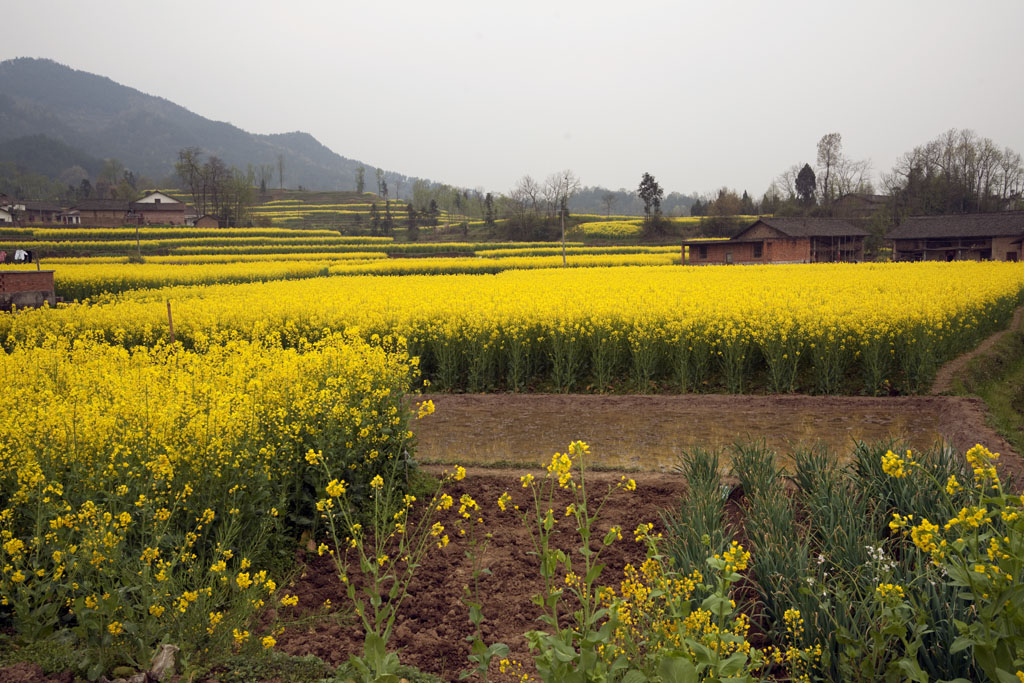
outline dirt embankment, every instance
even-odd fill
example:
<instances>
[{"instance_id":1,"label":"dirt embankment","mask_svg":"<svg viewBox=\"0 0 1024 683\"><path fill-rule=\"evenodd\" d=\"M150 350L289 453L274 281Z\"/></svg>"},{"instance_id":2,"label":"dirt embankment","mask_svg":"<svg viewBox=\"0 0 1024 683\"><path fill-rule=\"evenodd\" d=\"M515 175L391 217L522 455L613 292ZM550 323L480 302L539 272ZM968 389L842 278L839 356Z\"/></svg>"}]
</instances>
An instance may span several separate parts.
<instances>
[{"instance_id":1,"label":"dirt embankment","mask_svg":"<svg viewBox=\"0 0 1024 683\"><path fill-rule=\"evenodd\" d=\"M849 456L855 441L901 441L915 449L925 449L943 441L962 451L979 442L1003 454L1006 473L1024 474L1017 453L987 424L985 405L977 398L945 396L897 397L876 398L791 395L749 396L715 395L630 395L624 396L521 394L438 395L426 396L435 402L436 413L414 424L420 460L475 465L546 463L554 453L578 438L591 444L594 463L606 467L650 471L671 471L682 452L696 447L725 448L736 442L763 440L783 456L798 447L825 444L842 459Z\"/></svg>"}]
</instances>

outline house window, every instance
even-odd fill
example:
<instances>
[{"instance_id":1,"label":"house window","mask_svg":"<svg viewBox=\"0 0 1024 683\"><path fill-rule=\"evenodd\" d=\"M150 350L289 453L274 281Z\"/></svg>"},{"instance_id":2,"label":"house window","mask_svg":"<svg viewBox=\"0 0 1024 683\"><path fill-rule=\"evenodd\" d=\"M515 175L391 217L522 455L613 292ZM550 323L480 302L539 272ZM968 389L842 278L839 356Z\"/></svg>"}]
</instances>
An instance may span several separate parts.
<instances>
[{"instance_id":1,"label":"house window","mask_svg":"<svg viewBox=\"0 0 1024 683\"><path fill-rule=\"evenodd\" d=\"M725 262L729 264L733 263L733 256L732 252L726 252L725 258Z\"/></svg>"},{"instance_id":2,"label":"house window","mask_svg":"<svg viewBox=\"0 0 1024 683\"><path fill-rule=\"evenodd\" d=\"M707 259L708 257L707 246L702 245L698 247L698 255L700 259Z\"/></svg>"},{"instance_id":3,"label":"house window","mask_svg":"<svg viewBox=\"0 0 1024 683\"><path fill-rule=\"evenodd\" d=\"M762 258L763 254L763 243L755 243L753 249L753 257L756 259Z\"/></svg>"},{"instance_id":4,"label":"house window","mask_svg":"<svg viewBox=\"0 0 1024 683\"><path fill-rule=\"evenodd\" d=\"M154 203L158 204L161 203L161 199L158 197L156 198L154 198Z\"/></svg>"}]
</instances>

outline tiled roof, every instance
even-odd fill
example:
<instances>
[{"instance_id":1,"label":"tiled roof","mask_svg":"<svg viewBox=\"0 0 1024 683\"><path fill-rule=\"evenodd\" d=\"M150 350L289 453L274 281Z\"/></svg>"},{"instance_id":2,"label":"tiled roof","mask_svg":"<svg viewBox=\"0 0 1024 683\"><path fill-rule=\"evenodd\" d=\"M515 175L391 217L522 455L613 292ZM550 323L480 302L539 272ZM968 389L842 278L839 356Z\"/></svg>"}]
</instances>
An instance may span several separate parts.
<instances>
[{"instance_id":1,"label":"tiled roof","mask_svg":"<svg viewBox=\"0 0 1024 683\"><path fill-rule=\"evenodd\" d=\"M933 239L959 237L1024 236L1024 211L1007 212L978 214L959 214L936 216L918 216L906 218L902 224L891 229L887 235L888 239Z\"/></svg>"},{"instance_id":2,"label":"tiled roof","mask_svg":"<svg viewBox=\"0 0 1024 683\"><path fill-rule=\"evenodd\" d=\"M123 211L127 212L129 208L129 204L127 201L114 199L87 199L78 203L74 208L80 211Z\"/></svg>"},{"instance_id":3,"label":"tiled roof","mask_svg":"<svg viewBox=\"0 0 1024 683\"><path fill-rule=\"evenodd\" d=\"M740 233L735 239L743 239L743 234L759 223L762 223L791 237L835 237L868 236L868 232L862 228L853 225L842 219L799 217L774 217L760 219Z\"/></svg>"}]
</instances>

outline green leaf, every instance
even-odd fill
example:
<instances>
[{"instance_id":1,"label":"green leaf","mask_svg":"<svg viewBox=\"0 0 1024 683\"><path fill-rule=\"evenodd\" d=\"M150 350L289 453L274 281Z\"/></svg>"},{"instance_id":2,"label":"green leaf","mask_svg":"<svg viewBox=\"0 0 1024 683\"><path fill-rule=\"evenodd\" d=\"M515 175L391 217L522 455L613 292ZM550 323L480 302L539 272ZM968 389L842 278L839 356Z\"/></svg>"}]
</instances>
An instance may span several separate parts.
<instances>
[{"instance_id":1,"label":"green leaf","mask_svg":"<svg viewBox=\"0 0 1024 683\"><path fill-rule=\"evenodd\" d=\"M918 683L928 683L928 676L921 669L917 662L904 657L898 663L898 667L905 675L907 680L914 681Z\"/></svg>"},{"instance_id":2,"label":"green leaf","mask_svg":"<svg viewBox=\"0 0 1024 683\"><path fill-rule=\"evenodd\" d=\"M691 639L687 639L686 644L694 651L698 664L711 665L717 660L717 656L709 649L701 643L698 642Z\"/></svg>"},{"instance_id":3,"label":"green leaf","mask_svg":"<svg viewBox=\"0 0 1024 683\"><path fill-rule=\"evenodd\" d=\"M601 573L605 567L605 565L600 563L594 565L587 573L585 579L585 583L589 585L593 583L598 577Z\"/></svg>"},{"instance_id":4,"label":"green leaf","mask_svg":"<svg viewBox=\"0 0 1024 683\"><path fill-rule=\"evenodd\" d=\"M621 683L644 683L649 679L641 672L635 669L627 672L621 679Z\"/></svg>"},{"instance_id":5,"label":"green leaf","mask_svg":"<svg viewBox=\"0 0 1024 683\"><path fill-rule=\"evenodd\" d=\"M669 657L661 660L658 664L657 670L659 675L665 683L697 683L699 679L697 670L692 662L682 657Z\"/></svg>"},{"instance_id":6,"label":"green leaf","mask_svg":"<svg viewBox=\"0 0 1024 683\"><path fill-rule=\"evenodd\" d=\"M747 655L742 652L737 652L722 662L719 668L719 675L725 677L738 673L743 667L747 659Z\"/></svg>"},{"instance_id":7,"label":"green leaf","mask_svg":"<svg viewBox=\"0 0 1024 683\"><path fill-rule=\"evenodd\" d=\"M495 657L495 656L503 658L507 656L510 651L508 646L504 643L495 643L488 647L486 651L489 657Z\"/></svg>"},{"instance_id":8,"label":"green leaf","mask_svg":"<svg viewBox=\"0 0 1024 683\"><path fill-rule=\"evenodd\" d=\"M950 654L955 654L973 646L974 642L971 638L960 636L955 639L949 649Z\"/></svg>"}]
</instances>

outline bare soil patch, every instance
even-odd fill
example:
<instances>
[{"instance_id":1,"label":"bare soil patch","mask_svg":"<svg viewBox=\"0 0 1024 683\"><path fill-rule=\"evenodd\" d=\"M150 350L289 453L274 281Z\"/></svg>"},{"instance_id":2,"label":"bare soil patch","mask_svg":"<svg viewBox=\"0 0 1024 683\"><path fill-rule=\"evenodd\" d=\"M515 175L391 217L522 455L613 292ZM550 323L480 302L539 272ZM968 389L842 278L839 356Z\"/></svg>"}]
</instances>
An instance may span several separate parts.
<instances>
[{"instance_id":1,"label":"bare soil patch","mask_svg":"<svg viewBox=\"0 0 1024 683\"><path fill-rule=\"evenodd\" d=\"M1024 474L1010 445L987 425L985 406L979 399L948 396L891 397L880 398L791 395L636 395L608 396L573 394L439 394L422 397L433 400L437 412L413 425L418 441L417 454L422 461L482 465L505 463L524 465L545 463L574 439L586 440L593 448L593 463L602 467L651 471L671 471L682 452L696 447L723 448L738 442L760 440L784 455L796 447L825 444L842 459L849 456L856 441L901 440L916 449L929 448L941 440L963 451L979 442L1004 455L1006 473Z\"/></svg>"},{"instance_id":2,"label":"bare soil patch","mask_svg":"<svg viewBox=\"0 0 1024 683\"><path fill-rule=\"evenodd\" d=\"M511 648L511 657L525 663L529 672L533 670L524 632L541 628L538 608L531 603L531 596L544 590L537 559L532 554L531 536L516 512L500 512L495 501L507 490L521 510L532 510L533 501L518 479L529 470L468 468L468 476L449 490L455 498L466 492L479 502L485 522L478 530L493 534L484 563L493 573L480 579L486 620L483 627L487 643L504 642ZM468 667L469 646L465 638L473 633L466 606L461 601L464 589L472 580L472 565L466 554L467 538L453 537L449 547L431 553L417 574L390 645L400 653L401 661L449 680L458 680L460 670ZM623 539L604 551L601 560L608 563L600 582L618 587L625 564L642 562L645 548L633 541L632 531L641 522L652 522L661 528L661 512L673 505L686 488L682 477L674 474L642 473L631 475L637 482L636 492L616 491L602 511L596 538L600 538L613 524L623 527ZM287 630L278 640L278 648L295 655L313 654L335 666L362 649L362 631L352 618L336 621L325 620L307 627ZM312 553L301 553L297 561L307 563L301 577L287 589L299 596L299 605L315 613L328 598L335 607L347 607L349 603L331 560ZM554 504L557 519L556 543L568 553L580 545L562 510L572 500L561 490ZM596 497L621 478L618 472L592 472L587 475L588 490ZM495 665L491 681L512 681L516 678L499 674Z\"/></svg>"}]
</instances>

